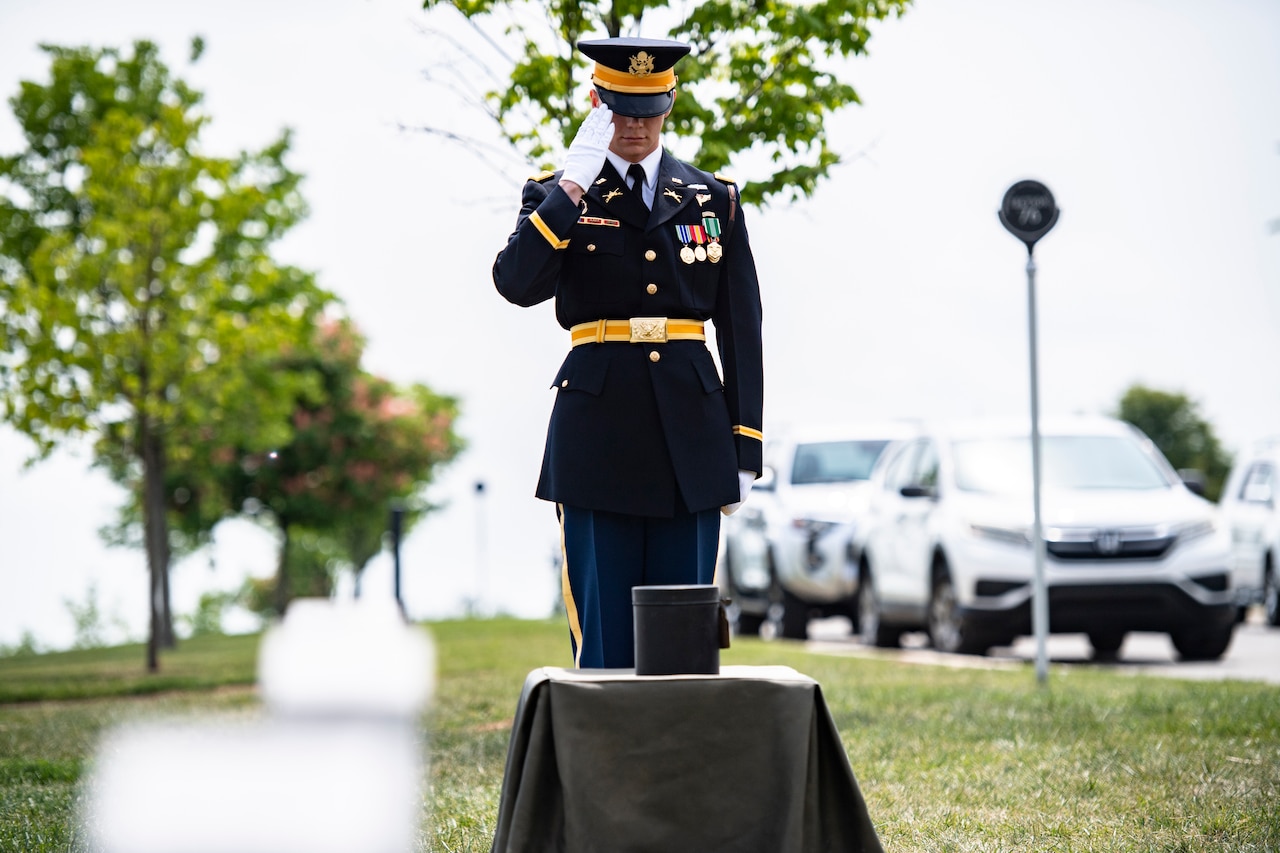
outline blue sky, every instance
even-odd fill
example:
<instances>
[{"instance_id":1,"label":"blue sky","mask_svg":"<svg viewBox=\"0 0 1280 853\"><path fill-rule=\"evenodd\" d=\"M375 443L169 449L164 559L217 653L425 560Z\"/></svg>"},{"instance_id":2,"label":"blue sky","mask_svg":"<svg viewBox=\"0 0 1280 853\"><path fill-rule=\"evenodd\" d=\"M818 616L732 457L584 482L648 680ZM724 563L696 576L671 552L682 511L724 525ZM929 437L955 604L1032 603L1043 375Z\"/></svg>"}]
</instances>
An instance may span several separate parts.
<instances>
[{"instance_id":1,"label":"blue sky","mask_svg":"<svg viewBox=\"0 0 1280 853\"><path fill-rule=\"evenodd\" d=\"M864 104L832 120L831 143L848 158L812 200L748 213L765 303L766 432L815 421L1022 414L1029 408L1025 249L998 224L995 212L1006 187L1022 177L1042 180L1055 193L1063 217L1037 248L1041 402L1044 413L1107 412L1131 382L1189 394L1231 450L1280 431L1280 237L1268 228L1280 212L1280 5L1268 0L1075 0L920 0L903 18L874 27L869 54L849 67ZM313 216L280 246L281 257L317 271L369 337L368 368L400 381L421 381L463 398L469 450L430 492L448 508L415 531L403 549L405 599L411 615L437 618L474 606L532 616L548 613L556 593L554 512L533 497L554 373L568 345L548 306L519 310L494 292L488 270L512 226L528 164L399 127L443 126L495 145L493 127L442 83L444 68L466 67L442 31L496 64L484 43L447 10L428 15L414 2L362 0L191 3L6 0L0 6L0 91L8 98L23 78L43 78L48 67L36 43L119 45L144 37L159 41L170 67L207 95L206 150L223 155L264 145L289 125ZM70 643L73 628L64 599L81 602L94 584L104 615L143 635L146 573L141 553L103 549L95 534L121 500L80 449L23 471L26 441L0 427L0 644L16 642L25 629L50 646ZM174 567L176 607L189 611L204 589L234 587L245 574L269 575L274 559L271 534L237 522L219 529L216 547ZM14 153L22 141L7 108L0 117L0 152ZM372 565L365 589L389 593L389 559ZM185 43L198 33L209 45L199 65L187 67ZM744 159L736 174L750 181L752 162Z\"/></svg>"}]
</instances>

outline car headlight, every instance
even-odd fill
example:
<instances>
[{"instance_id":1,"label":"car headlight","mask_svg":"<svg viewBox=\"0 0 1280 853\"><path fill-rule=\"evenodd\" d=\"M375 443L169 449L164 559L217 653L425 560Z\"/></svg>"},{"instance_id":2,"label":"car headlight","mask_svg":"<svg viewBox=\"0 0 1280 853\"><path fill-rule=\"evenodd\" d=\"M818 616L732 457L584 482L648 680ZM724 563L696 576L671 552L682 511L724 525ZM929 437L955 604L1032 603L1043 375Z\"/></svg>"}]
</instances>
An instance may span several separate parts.
<instances>
[{"instance_id":1,"label":"car headlight","mask_svg":"<svg viewBox=\"0 0 1280 853\"><path fill-rule=\"evenodd\" d=\"M1198 521L1184 523L1176 526L1171 531L1177 538L1178 544L1184 544L1215 533L1216 527L1214 520L1206 519Z\"/></svg>"},{"instance_id":2,"label":"car headlight","mask_svg":"<svg viewBox=\"0 0 1280 853\"><path fill-rule=\"evenodd\" d=\"M828 521L824 521L806 518L795 518L791 521L793 527L808 534L811 539L816 539L831 529L837 526L838 522Z\"/></svg>"},{"instance_id":3,"label":"car headlight","mask_svg":"<svg viewBox=\"0 0 1280 853\"><path fill-rule=\"evenodd\" d=\"M1031 545L1030 531L1021 527L1004 527L970 523L968 527L969 532L976 537L1015 546L1027 547Z\"/></svg>"},{"instance_id":4,"label":"car headlight","mask_svg":"<svg viewBox=\"0 0 1280 853\"><path fill-rule=\"evenodd\" d=\"M825 562L825 555L818 550L817 543L823 536L838 526L838 522L817 520L806 518L794 518L791 525L804 536L805 546L805 560L810 571L817 571Z\"/></svg>"}]
</instances>

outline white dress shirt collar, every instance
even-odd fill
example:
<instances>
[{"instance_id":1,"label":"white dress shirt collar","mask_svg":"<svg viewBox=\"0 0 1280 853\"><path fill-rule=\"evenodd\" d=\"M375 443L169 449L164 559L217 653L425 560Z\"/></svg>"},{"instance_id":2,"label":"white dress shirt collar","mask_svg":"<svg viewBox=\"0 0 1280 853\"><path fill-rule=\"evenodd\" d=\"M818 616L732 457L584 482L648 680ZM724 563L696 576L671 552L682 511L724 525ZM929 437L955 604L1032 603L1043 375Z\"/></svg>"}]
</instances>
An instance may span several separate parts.
<instances>
[{"instance_id":1,"label":"white dress shirt collar","mask_svg":"<svg viewBox=\"0 0 1280 853\"><path fill-rule=\"evenodd\" d=\"M652 208L656 187L656 180L663 152L663 147L659 146L639 163L645 170L645 180L642 190L642 195L646 205ZM611 150L607 150L605 155L609 161L625 180L628 168L633 164Z\"/></svg>"}]
</instances>

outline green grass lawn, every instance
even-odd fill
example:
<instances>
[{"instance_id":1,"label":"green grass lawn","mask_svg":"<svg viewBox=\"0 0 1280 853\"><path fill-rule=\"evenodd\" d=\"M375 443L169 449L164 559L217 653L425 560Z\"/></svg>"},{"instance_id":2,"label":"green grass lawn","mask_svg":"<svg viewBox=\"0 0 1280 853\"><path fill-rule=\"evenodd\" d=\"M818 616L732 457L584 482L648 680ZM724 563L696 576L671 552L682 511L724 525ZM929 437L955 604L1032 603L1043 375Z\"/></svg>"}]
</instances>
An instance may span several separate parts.
<instances>
[{"instance_id":1,"label":"green grass lawn","mask_svg":"<svg viewBox=\"0 0 1280 853\"><path fill-rule=\"evenodd\" d=\"M1088 666L1053 668L1046 688L1037 687L1032 671L937 667L807 653L799 644L736 639L722 664L789 665L819 681L887 851L1280 851L1280 687L1243 682L1199 682L1126 674ZM142 646L0 659L0 851L59 851L84 849L74 819L80 783L100 732L119 723L148 715L258 713L253 682L257 637L191 639L163 657L160 676L145 676ZM453 853L488 851L501 788L509 728L525 675L536 666L569 664L563 623L500 619L444 622L428 625L438 649L436 702L423 721L430 750L427 805L418 850Z\"/></svg>"}]
</instances>

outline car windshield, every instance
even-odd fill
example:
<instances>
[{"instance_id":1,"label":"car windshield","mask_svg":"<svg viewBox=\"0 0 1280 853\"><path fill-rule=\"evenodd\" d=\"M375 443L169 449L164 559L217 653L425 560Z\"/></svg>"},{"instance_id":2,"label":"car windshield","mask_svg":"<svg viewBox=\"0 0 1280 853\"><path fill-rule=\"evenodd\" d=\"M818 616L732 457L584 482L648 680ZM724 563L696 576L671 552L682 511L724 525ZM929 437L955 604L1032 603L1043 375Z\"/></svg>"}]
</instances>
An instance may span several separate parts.
<instances>
[{"instance_id":1,"label":"car windshield","mask_svg":"<svg viewBox=\"0 0 1280 853\"><path fill-rule=\"evenodd\" d=\"M842 482L869 479L871 469L887 444L888 440L864 440L860 441L836 441L801 444L796 447L791 474L791 483L795 485Z\"/></svg>"},{"instance_id":2,"label":"car windshield","mask_svg":"<svg viewBox=\"0 0 1280 853\"><path fill-rule=\"evenodd\" d=\"M1042 436L1042 484L1045 488L1146 490L1167 488L1172 484L1166 473L1137 441L1124 436ZM952 445L955 467L956 486L961 490L999 494L1016 494L1030 491L1032 483L1032 464L1029 437L954 441Z\"/></svg>"}]
</instances>

